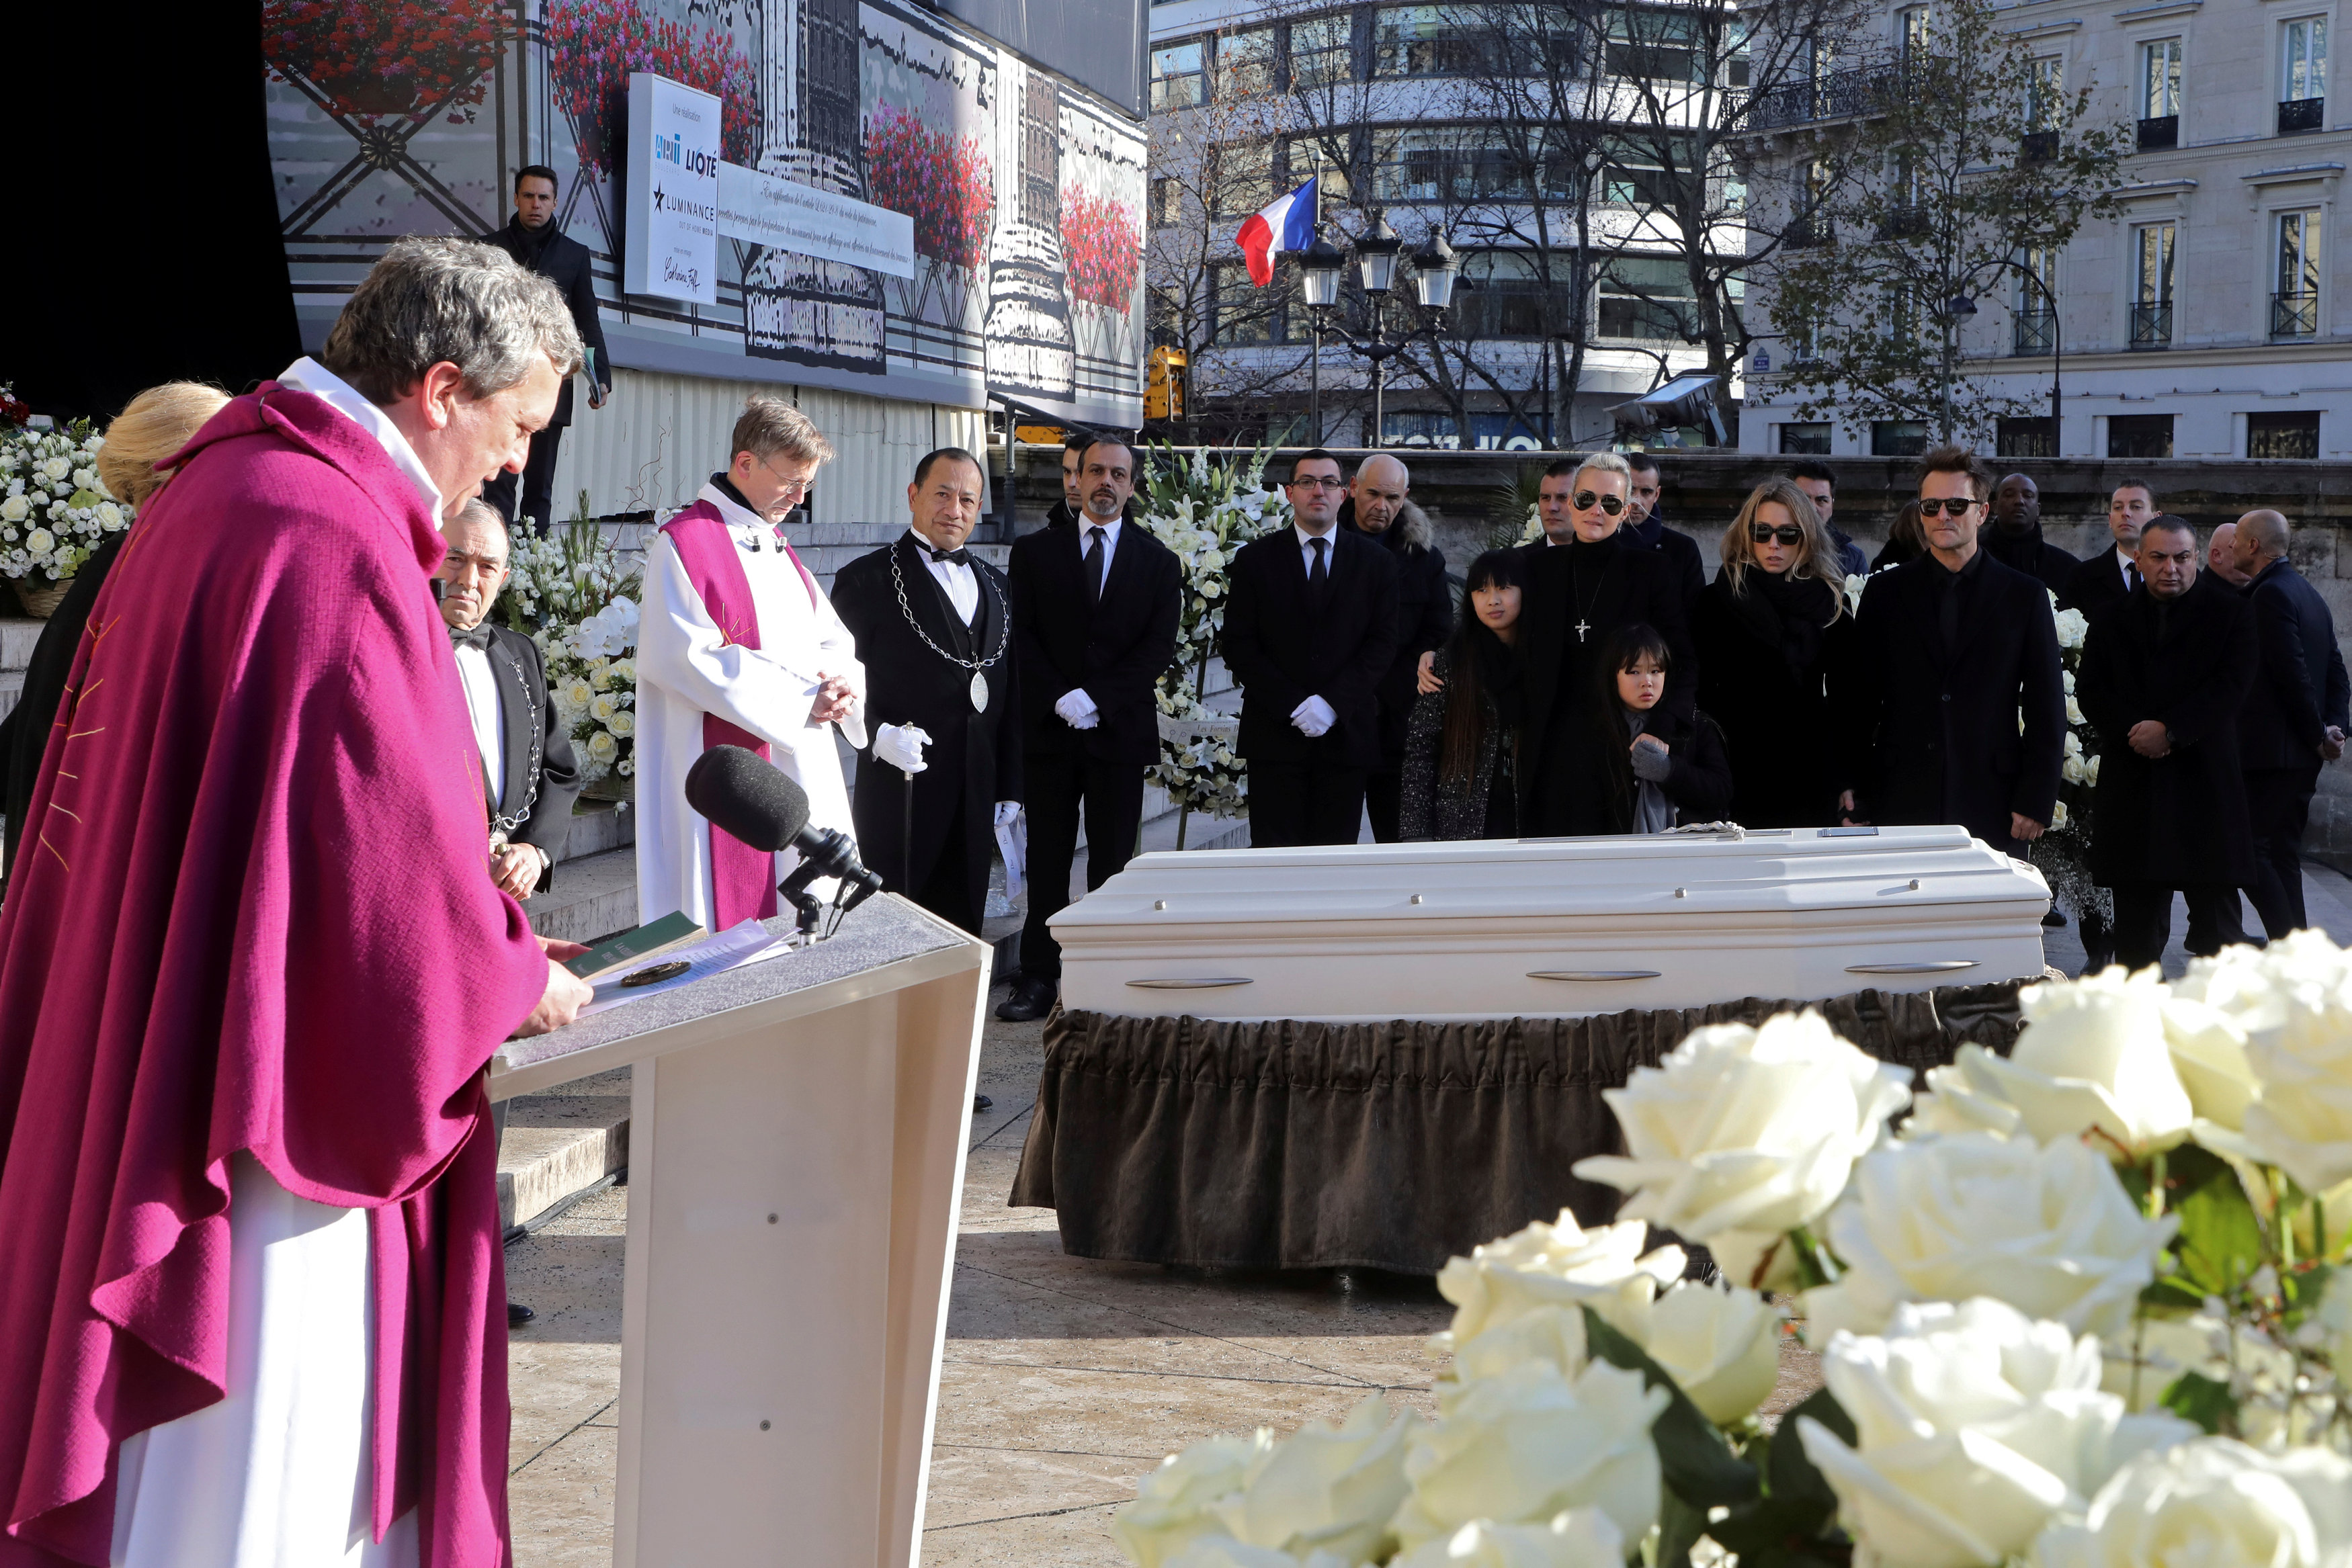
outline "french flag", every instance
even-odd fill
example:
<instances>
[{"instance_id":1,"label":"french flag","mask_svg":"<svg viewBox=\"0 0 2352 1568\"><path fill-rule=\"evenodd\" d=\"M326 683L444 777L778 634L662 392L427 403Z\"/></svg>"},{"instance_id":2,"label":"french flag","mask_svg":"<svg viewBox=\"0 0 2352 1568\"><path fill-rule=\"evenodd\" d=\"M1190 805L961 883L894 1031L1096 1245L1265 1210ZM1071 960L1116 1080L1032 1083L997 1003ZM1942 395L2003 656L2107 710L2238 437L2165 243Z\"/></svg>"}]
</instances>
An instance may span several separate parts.
<instances>
[{"instance_id":1,"label":"french flag","mask_svg":"<svg viewBox=\"0 0 2352 1568\"><path fill-rule=\"evenodd\" d=\"M1248 271L1255 287L1264 287L1271 282L1274 271L1274 256L1285 252L1303 252L1312 244L1318 206L1317 179L1310 178L1303 186L1277 199L1244 222L1238 233L1237 243L1244 254Z\"/></svg>"}]
</instances>

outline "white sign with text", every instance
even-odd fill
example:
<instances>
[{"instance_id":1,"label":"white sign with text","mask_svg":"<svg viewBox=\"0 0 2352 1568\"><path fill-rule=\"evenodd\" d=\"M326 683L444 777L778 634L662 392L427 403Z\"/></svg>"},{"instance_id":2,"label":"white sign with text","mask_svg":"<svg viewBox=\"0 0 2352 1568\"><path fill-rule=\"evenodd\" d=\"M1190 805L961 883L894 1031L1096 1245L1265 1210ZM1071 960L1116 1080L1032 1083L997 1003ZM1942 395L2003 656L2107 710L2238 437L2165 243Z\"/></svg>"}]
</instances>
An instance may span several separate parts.
<instances>
[{"instance_id":1,"label":"white sign with text","mask_svg":"<svg viewBox=\"0 0 2352 1568\"><path fill-rule=\"evenodd\" d=\"M622 285L625 292L709 305L716 303L722 105L719 98L650 73L634 72L629 78Z\"/></svg>"},{"instance_id":2,"label":"white sign with text","mask_svg":"<svg viewBox=\"0 0 2352 1568\"><path fill-rule=\"evenodd\" d=\"M721 163L719 170L717 232L730 237L908 279L916 274L912 216L732 163Z\"/></svg>"}]
</instances>

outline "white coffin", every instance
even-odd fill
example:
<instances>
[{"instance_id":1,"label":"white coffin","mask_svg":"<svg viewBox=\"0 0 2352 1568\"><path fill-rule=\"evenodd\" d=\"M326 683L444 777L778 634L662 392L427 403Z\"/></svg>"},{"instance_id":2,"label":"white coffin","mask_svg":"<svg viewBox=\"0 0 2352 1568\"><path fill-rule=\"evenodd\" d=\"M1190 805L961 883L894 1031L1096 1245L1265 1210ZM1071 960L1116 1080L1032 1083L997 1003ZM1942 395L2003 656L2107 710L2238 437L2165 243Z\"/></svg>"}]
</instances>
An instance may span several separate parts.
<instances>
[{"instance_id":1,"label":"white coffin","mask_svg":"<svg viewBox=\"0 0 2352 1568\"><path fill-rule=\"evenodd\" d=\"M1063 1005L1113 1015L1332 1020L1472 1020L1694 1007L1749 997L1819 1000L1866 988L1907 991L2042 976L2042 920L2052 901L2042 874L1951 826L1864 830L1763 830L1728 833L1148 853L1050 922L1064 951Z\"/></svg>"}]
</instances>

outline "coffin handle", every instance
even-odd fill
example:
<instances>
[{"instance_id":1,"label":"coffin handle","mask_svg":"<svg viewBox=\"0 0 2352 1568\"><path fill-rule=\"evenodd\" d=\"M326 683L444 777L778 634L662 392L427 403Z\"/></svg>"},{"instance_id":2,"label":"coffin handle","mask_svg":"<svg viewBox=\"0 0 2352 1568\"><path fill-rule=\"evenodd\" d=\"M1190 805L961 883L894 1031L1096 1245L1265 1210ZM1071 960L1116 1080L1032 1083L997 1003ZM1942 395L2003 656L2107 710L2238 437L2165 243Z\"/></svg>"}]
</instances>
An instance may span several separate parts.
<instances>
[{"instance_id":1,"label":"coffin handle","mask_svg":"<svg viewBox=\"0 0 2352 1568\"><path fill-rule=\"evenodd\" d=\"M1979 961L1967 959L1935 960L1855 965L1847 967L1845 972L1852 974L1894 975L1949 972L1977 967Z\"/></svg>"},{"instance_id":2,"label":"coffin handle","mask_svg":"<svg viewBox=\"0 0 2352 1568\"><path fill-rule=\"evenodd\" d=\"M1175 990L1229 988L1253 984L1252 977L1214 977L1161 978L1135 979L1125 982L1129 988Z\"/></svg>"},{"instance_id":3,"label":"coffin handle","mask_svg":"<svg viewBox=\"0 0 2352 1568\"><path fill-rule=\"evenodd\" d=\"M1624 969L1621 970L1549 970L1527 972L1527 978L1579 982L1607 982L1636 980L1662 977L1662 972L1651 969Z\"/></svg>"}]
</instances>

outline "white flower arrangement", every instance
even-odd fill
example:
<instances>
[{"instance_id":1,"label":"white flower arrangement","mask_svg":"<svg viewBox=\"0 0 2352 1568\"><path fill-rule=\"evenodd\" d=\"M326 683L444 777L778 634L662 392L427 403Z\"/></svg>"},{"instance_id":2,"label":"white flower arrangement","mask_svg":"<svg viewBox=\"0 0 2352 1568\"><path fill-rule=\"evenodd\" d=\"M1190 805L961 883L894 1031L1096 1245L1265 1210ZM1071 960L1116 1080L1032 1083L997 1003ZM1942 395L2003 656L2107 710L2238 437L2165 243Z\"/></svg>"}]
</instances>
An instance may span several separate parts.
<instances>
[{"instance_id":1,"label":"white flower arrangement","mask_svg":"<svg viewBox=\"0 0 2352 1568\"><path fill-rule=\"evenodd\" d=\"M1213 1438L1171 1458L1113 1522L1121 1547L1144 1568L1340 1568L1769 1563L1787 1568L2168 1568L2179 1563L2352 1564L2352 956L2310 931L2262 949L2232 947L2168 986L2154 970L2027 988L2018 1045L2006 1058L1971 1048L1937 1071L1898 1137L1888 1124L1911 1102L1904 1071L1873 1061L1811 1014L1703 1030L1610 1095L1628 1153L1578 1162L1577 1175L1628 1192L1620 1223L1587 1230L1568 1213L1453 1260L1436 1283L1455 1310L1433 1423L1368 1399L1340 1429ZM1797 1306L1826 1384L1768 1434L1753 1414L1773 1387L1783 1314ZM1641 1251L1652 1222L1711 1249L1729 1284L1685 1281L1680 1247Z\"/></svg>"},{"instance_id":2,"label":"white flower arrangement","mask_svg":"<svg viewBox=\"0 0 2352 1568\"><path fill-rule=\"evenodd\" d=\"M525 528L510 528L509 577L496 606L505 624L533 637L546 666L551 703L573 740L584 786L633 775L636 672L634 659L639 619L640 574L628 569L600 529L586 519L583 495L581 516L562 533L542 539Z\"/></svg>"},{"instance_id":3,"label":"white flower arrangement","mask_svg":"<svg viewBox=\"0 0 2352 1568\"><path fill-rule=\"evenodd\" d=\"M95 463L104 440L87 421L77 421L64 430L0 424L0 576L35 580L44 587L70 579L106 537L128 528L133 509L111 497L99 478Z\"/></svg>"},{"instance_id":4,"label":"white flower arrangement","mask_svg":"<svg viewBox=\"0 0 2352 1568\"><path fill-rule=\"evenodd\" d=\"M2087 866L2095 787L2100 768L2099 740L2076 701L2074 692L2088 622L2080 610L2058 610L2054 593L2049 596L2061 653L2063 706L2067 723L2059 795L2048 832L2032 846L2032 858L2052 886L2059 903L2080 916L2087 912L2112 918L2112 894L2093 883Z\"/></svg>"}]
</instances>

